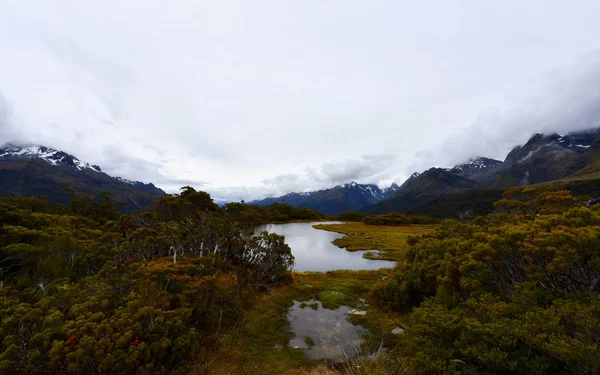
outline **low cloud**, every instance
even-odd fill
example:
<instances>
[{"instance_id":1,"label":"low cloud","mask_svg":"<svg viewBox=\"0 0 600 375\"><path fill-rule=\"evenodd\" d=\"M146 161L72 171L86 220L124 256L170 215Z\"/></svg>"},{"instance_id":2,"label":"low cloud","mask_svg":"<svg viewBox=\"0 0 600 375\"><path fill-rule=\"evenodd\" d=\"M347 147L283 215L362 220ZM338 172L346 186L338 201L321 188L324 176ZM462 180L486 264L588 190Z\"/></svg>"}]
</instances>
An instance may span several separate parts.
<instances>
[{"instance_id":1,"label":"low cloud","mask_svg":"<svg viewBox=\"0 0 600 375\"><path fill-rule=\"evenodd\" d=\"M392 181L390 177L392 168L398 163L397 155L392 153L374 154L364 155L354 159L325 163L319 167L314 168L310 167L305 169L302 173L291 173L283 174L264 180L259 186L241 187L213 188L207 185L206 189L218 200L252 200L283 195L290 192L302 192L330 188L336 185L352 182L377 184L382 187L390 185Z\"/></svg>"},{"instance_id":2,"label":"low cloud","mask_svg":"<svg viewBox=\"0 0 600 375\"><path fill-rule=\"evenodd\" d=\"M403 159L398 152L364 155L359 158L326 163L316 168L307 168L302 174L283 174L263 181L260 186L214 190L215 194L232 199L253 199L281 195L293 191L297 192L321 189L352 181L388 186L392 181L401 184L412 172L421 172L432 167L450 167L467 161L471 158L481 156L503 160L509 151L517 145L522 145L535 133L566 133L600 126L600 58L594 57L544 76L531 88L531 92L522 94L507 104L503 110L498 109L482 112L472 124L456 132L434 146L419 151L409 160Z\"/></svg>"},{"instance_id":3,"label":"low cloud","mask_svg":"<svg viewBox=\"0 0 600 375\"><path fill-rule=\"evenodd\" d=\"M451 166L479 155L500 158L535 132L566 131L598 125L599 55L584 57L599 46L598 2L584 1L565 7L559 3L544 3L545 17L539 17L539 4L525 5L517 0L460 6L440 2L435 13L419 2L383 1L373 8L358 0L336 1L330 6L289 2L213 2L208 5L185 0L167 8L158 2L104 0L101 6L64 0L29 5L28 1L0 3L0 49L8 57L0 60L0 141L35 143L64 150L117 176L156 184L169 192L177 192L181 184L207 190L219 199L240 200L325 188L351 181L384 185L403 182L411 173L435 166Z\"/></svg>"},{"instance_id":4,"label":"low cloud","mask_svg":"<svg viewBox=\"0 0 600 375\"><path fill-rule=\"evenodd\" d=\"M517 145L522 145L535 133L555 133L563 134L574 131L584 130L600 126L600 55L596 54L584 61L548 74L538 81L533 93L526 97L521 97L512 101L505 110L491 110L481 113L473 124L457 132L435 147L420 151L415 156L414 160L405 171L421 171L432 166L449 167L463 162L473 157L483 156L503 160L508 152Z\"/></svg>"}]
</instances>

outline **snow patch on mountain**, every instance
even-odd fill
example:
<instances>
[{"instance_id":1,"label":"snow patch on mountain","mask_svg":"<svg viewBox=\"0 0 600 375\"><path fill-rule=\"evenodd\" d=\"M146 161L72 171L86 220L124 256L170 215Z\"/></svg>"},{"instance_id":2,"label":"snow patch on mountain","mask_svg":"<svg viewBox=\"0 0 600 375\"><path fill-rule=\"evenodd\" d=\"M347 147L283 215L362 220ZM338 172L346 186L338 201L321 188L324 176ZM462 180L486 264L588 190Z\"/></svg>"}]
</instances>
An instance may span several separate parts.
<instances>
[{"instance_id":1,"label":"snow patch on mountain","mask_svg":"<svg viewBox=\"0 0 600 375\"><path fill-rule=\"evenodd\" d=\"M62 165L71 167L81 171L86 170L100 173L101 171L100 167L80 160L73 156L64 152L43 146L33 145L20 146L12 144L8 144L0 148L0 158L4 158L17 157L43 160L50 164L55 166Z\"/></svg>"},{"instance_id":2,"label":"snow patch on mountain","mask_svg":"<svg viewBox=\"0 0 600 375\"><path fill-rule=\"evenodd\" d=\"M119 177L113 177L117 180L124 183L132 186L136 186L138 182L130 180Z\"/></svg>"}]
</instances>

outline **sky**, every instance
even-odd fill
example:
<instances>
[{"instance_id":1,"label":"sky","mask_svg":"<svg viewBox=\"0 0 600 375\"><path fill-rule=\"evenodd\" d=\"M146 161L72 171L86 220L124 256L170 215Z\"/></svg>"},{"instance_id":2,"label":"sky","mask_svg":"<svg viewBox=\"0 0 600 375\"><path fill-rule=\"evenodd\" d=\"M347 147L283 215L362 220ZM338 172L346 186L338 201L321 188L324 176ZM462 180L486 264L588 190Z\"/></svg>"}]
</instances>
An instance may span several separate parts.
<instances>
[{"instance_id":1,"label":"sky","mask_svg":"<svg viewBox=\"0 0 600 375\"><path fill-rule=\"evenodd\" d=\"M382 185L402 182L411 174L434 166L449 167L480 155L503 160L511 148L538 132L564 132L600 126L600 33L599 1L400 1L308 0L207 1L105 0L98 2L63 0L45 1L1 0L0 5L0 142L41 144L68 152L114 176L153 183L171 193L188 184L221 200L248 200L298 191L316 190L352 181Z\"/></svg>"}]
</instances>

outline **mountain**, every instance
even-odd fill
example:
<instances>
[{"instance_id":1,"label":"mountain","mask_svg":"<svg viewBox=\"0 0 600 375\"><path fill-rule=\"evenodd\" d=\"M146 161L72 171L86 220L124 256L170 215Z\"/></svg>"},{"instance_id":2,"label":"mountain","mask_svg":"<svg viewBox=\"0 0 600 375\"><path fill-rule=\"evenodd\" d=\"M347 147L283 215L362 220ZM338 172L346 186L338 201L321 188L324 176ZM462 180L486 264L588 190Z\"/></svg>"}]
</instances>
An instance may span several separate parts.
<instances>
[{"instance_id":1,"label":"mountain","mask_svg":"<svg viewBox=\"0 0 600 375\"><path fill-rule=\"evenodd\" d=\"M83 162L74 156L64 152L43 146L6 144L0 148L0 196L47 196L51 202L68 203L68 194L63 188L69 188L79 193L96 197L103 191L109 192L114 200L123 203L121 210L126 211L131 211L149 206L157 198L166 193L153 185L111 176L103 172L99 166Z\"/></svg>"},{"instance_id":2,"label":"mountain","mask_svg":"<svg viewBox=\"0 0 600 375\"><path fill-rule=\"evenodd\" d=\"M342 212L355 211L384 200L394 194L395 191L399 189L398 185L394 184L387 188L381 189L376 185L372 184L359 184L355 182L345 184L336 186L332 188L310 192L296 193L290 193L283 196L267 198L249 203L263 206L270 205L274 203L286 203L296 207L304 207L313 209L328 215L337 215Z\"/></svg>"},{"instance_id":3,"label":"mountain","mask_svg":"<svg viewBox=\"0 0 600 375\"><path fill-rule=\"evenodd\" d=\"M566 177L586 166L591 161L588 151L600 136L600 128L581 132L575 132L562 136L555 133L547 135L541 134L534 135L525 145L515 147L508 155L498 171L498 176L490 186L498 188L505 188L513 186L519 186L549 181Z\"/></svg>"},{"instance_id":4,"label":"mountain","mask_svg":"<svg viewBox=\"0 0 600 375\"><path fill-rule=\"evenodd\" d=\"M363 209L367 213L403 212L416 214L436 212L443 205L443 212L448 214L455 206L456 212L472 207L476 214L491 209L491 201L500 195L502 190L512 187L543 183L568 178L580 179L584 176L600 178L600 128L560 135L556 133L548 134L535 134L524 145L515 147L507 156L503 162L483 157L475 158L449 169L432 168L422 173L415 173L388 199ZM474 197L486 197L484 205L475 206ZM587 183L584 185L591 188L593 184Z\"/></svg>"},{"instance_id":5,"label":"mountain","mask_svg":"<svg viewBox=\"0 0 600 375\"><path fill-rule=\"evenodd\" d=\"M452 172L462 177L474 180L480 182L484 181L488 179L492 176L497 169L495 168L502 164L501 161L484 157L477 157L470 160L466 163L458 165L451 169Z\"/></svg>"},{"instance_id":6,"label":"mountain","mask_svg":"<svg viewBox=\"0 0 600 375\"><path fill-rule=\"evenodd\" d=\"M455 169L432 168L420 174L414 174L399 188L394 193L391 197L378 203L362 209L365 213L370 213L405 212L428 202L442 197L456 194L462 191L476 188L480 185L475 181L465 177L461 176L462 171Z\"/></svg>"}]
</instances>

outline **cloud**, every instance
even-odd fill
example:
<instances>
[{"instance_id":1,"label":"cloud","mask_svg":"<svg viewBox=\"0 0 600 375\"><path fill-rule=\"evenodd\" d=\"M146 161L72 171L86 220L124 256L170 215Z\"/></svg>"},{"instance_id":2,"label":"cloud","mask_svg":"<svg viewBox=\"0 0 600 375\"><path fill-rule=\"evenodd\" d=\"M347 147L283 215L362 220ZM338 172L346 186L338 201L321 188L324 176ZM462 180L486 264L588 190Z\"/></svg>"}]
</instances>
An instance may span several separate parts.
<instances>
[{"instance_id":1,"label":"cloud","mask_svg":"<svg viewBox=\"0 0 600 375\"><path fill-rule=\"evenodd\" d=\"M481 113L472 124L453 134L436 147L418 152L410 168L420 171L433 165L452 166L478 156L494 157L502 160L513 147L524 144L534 133L558 133L563 134L573 131L583 130L600 126L600 54L596 53L587 58L547 74L536 81L532 92L519 95L502 110L491 110Z\"/></svg>"},{"instance_id":2,"label":"cloud","mask_svg":"<svg viewBox=\"0 0 600 375\"><path fill-rule=\"evenodd\" d=\"M269 196L278 196L291 191L304 191L321 189L352 181L388 186L392 182L402 183L412 172L425 170L432 167L451 167L478 156L492 157L503 160L509 151L516 146L523 144L535 133L566 133L600 126L600 58L592 57L555 71L540 78L530 87L530 92L521 93L503 108L481 112L474 122L453 134L434 146L420 150L407 162L402 160L399 152L364 155L358 158L326 163L317 168L308 167L303 173L279 175L262 181L261 185L250 188L228 188L223 196L227 199L254 199ZM215 190L216 195L222 191Z\"/></svg>"},{"instance_id":3,"label":"cloud","mask_svg":"<svg viewBox=\"0 0 600 375\"><path fill-rule=\"evenodd\" d=\"M266 197L279 196L291 192L302 192L329 188L337 185L354 181L361 183L372 183L388 187L392 181L389 177L390 169L397 164L397 157L393 152L384 154L370 154L347 160L325 163L318 167L309 167L300 173L287 173L263 180L260 185L245 187L213 188L207 185L206 190L210 192L219 200L252 200Z\"/></svg>"},{"instance_id":4,"label":"cloud","mask_svg":"<svg viewBox=\"0 0 600 375\"><path fill-rule=\"evenodd\" d=\"M22 142L23 138L17 126L15 126L15 122L14 113L10 105L1 91L0 92L0 144L11 142Z\"/></svg>"},{"instance_id":5,"label":"cloud","mask_svg":"<svg viewBox=\"0 0 600 375\"><path fill-rule=\"evenodd\" d=\"M167 7L160 1L106 0L98 3L63 0L36 3L11 0L0 3L0 91L0 140L38 143L64 150L117 176L152 183L173 192L182 184L189 184L230 200L317 189L354 180L384 185L402 181L414 171L437 165L450 166L478 153L501 158L516 144L524 142L533 132L581 127L596 118L598 76L591 51L599 49L597 16L600 4L591 0L569 5L540 1L466 2L459 8L447 1L431 6L417 2L338 0L311 3L269 0L254 4L238 0L204 3L183 0Z\"/></svg>"}]
</instances>

